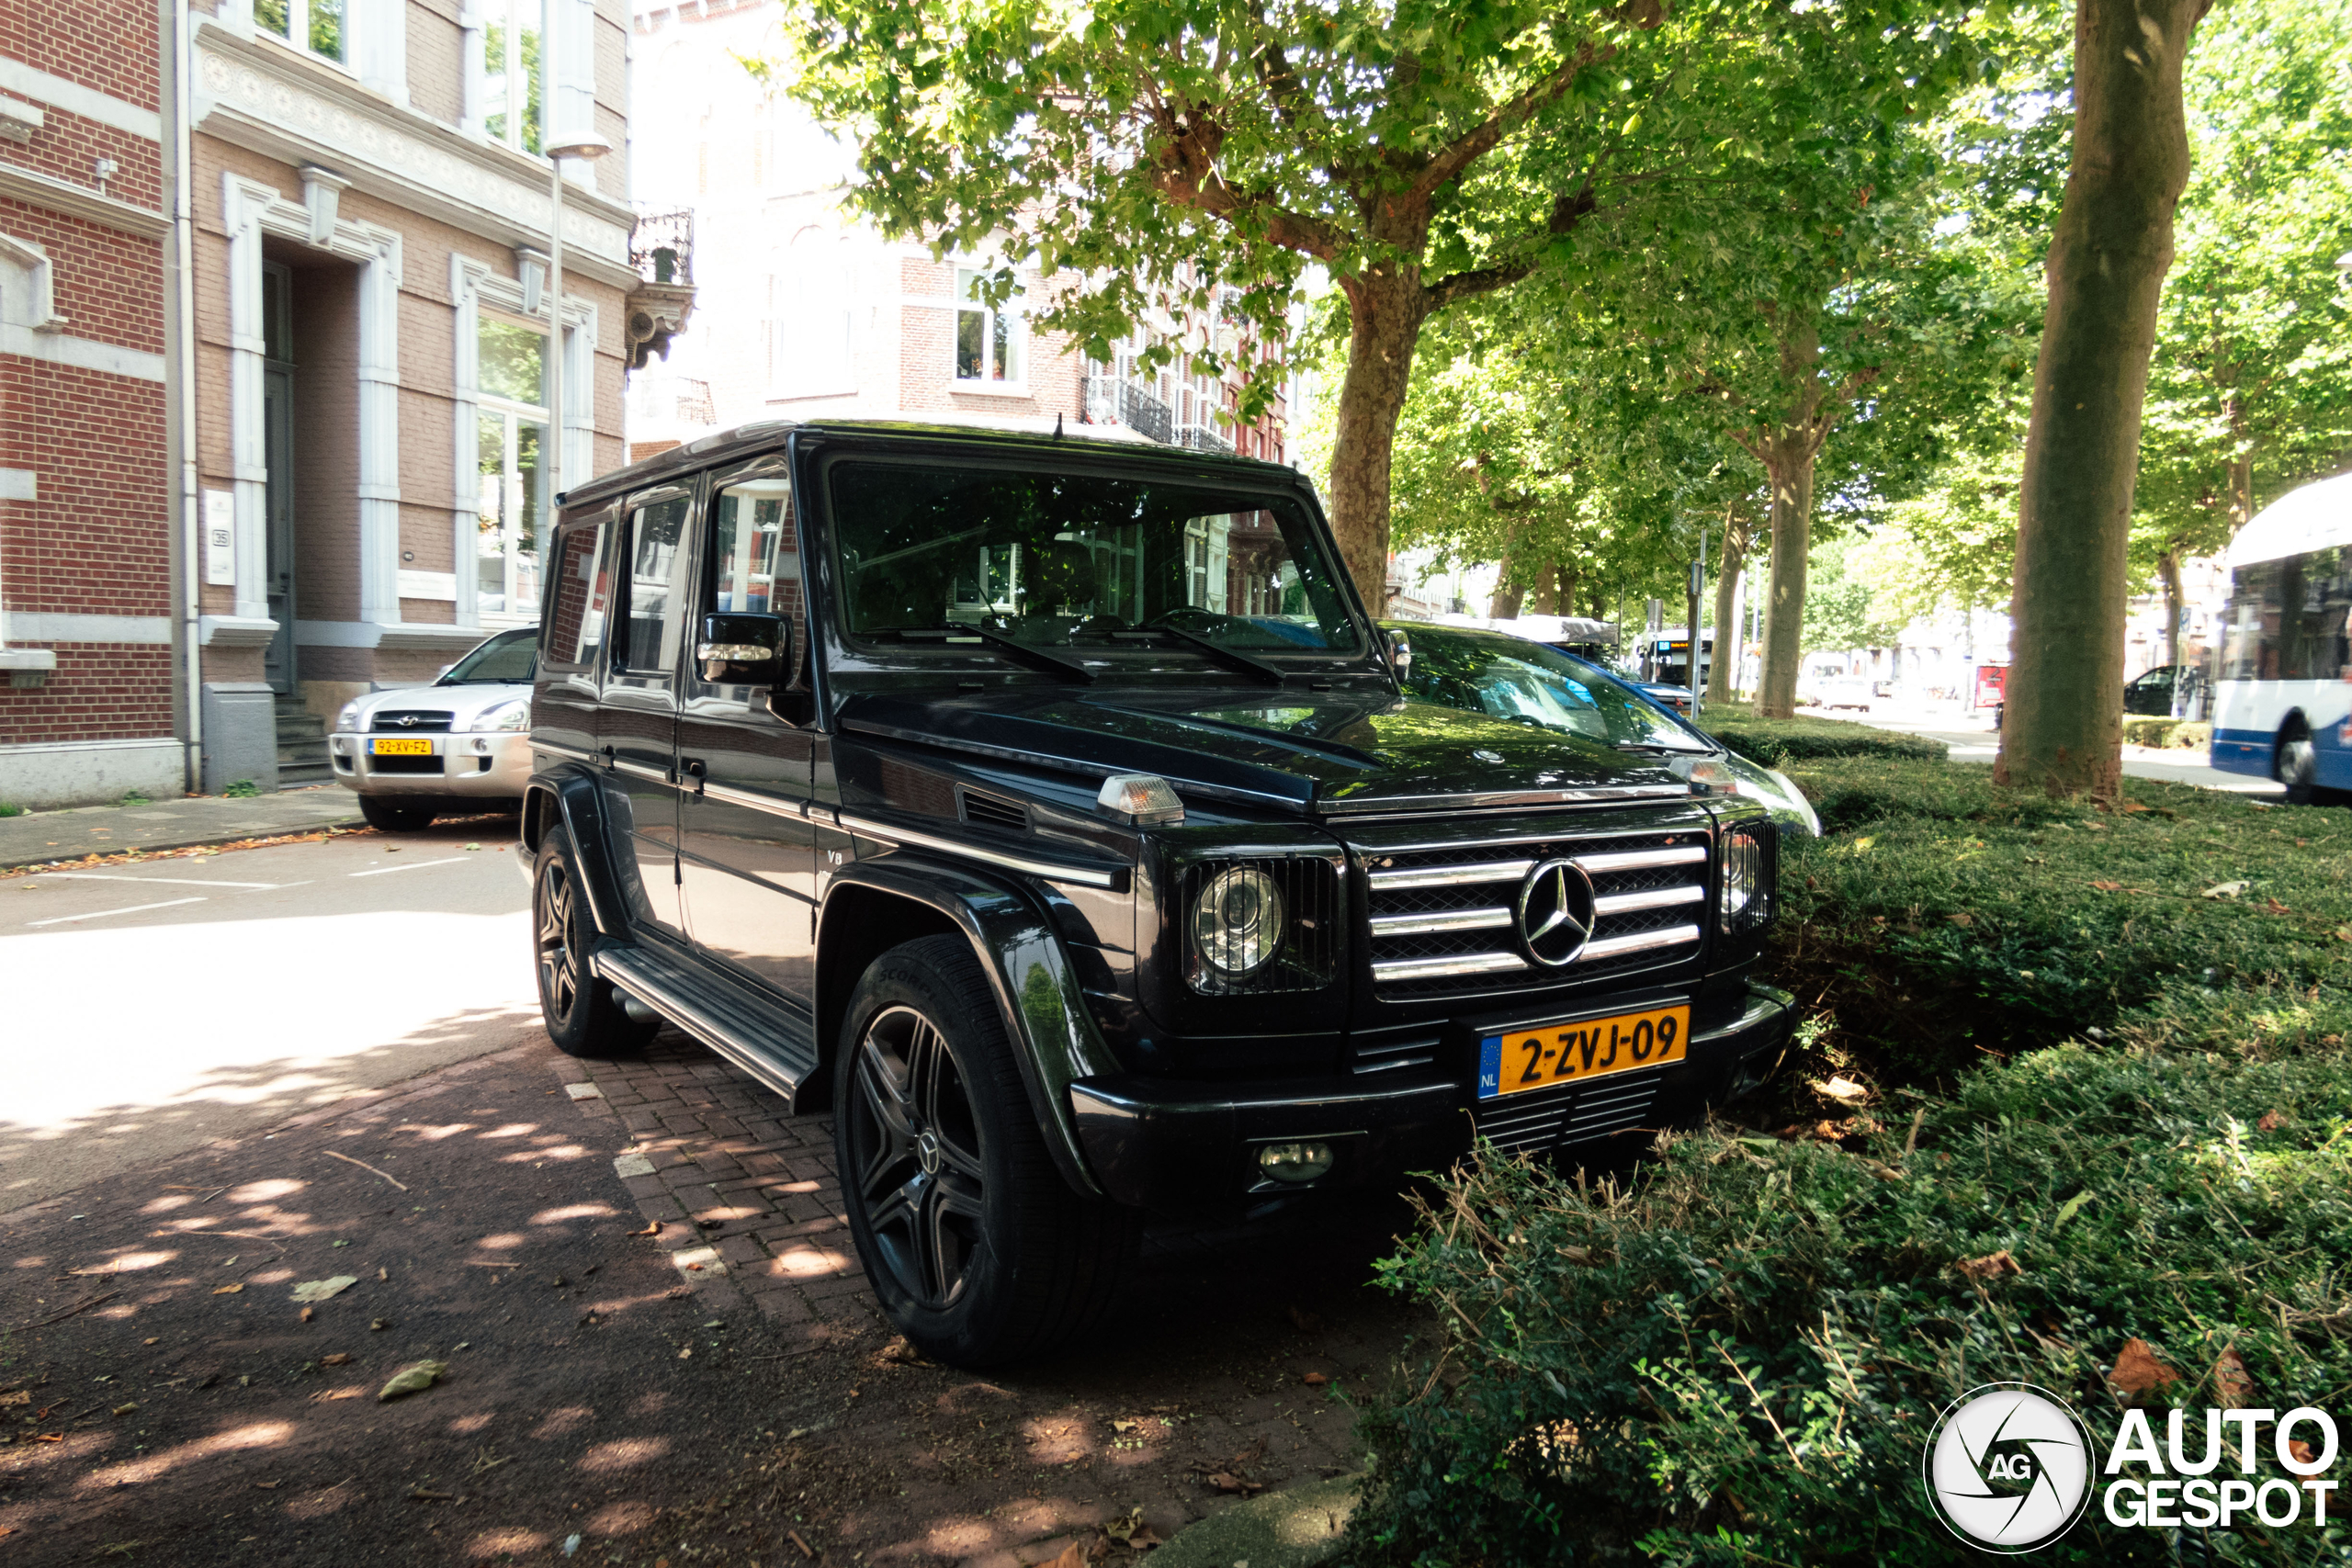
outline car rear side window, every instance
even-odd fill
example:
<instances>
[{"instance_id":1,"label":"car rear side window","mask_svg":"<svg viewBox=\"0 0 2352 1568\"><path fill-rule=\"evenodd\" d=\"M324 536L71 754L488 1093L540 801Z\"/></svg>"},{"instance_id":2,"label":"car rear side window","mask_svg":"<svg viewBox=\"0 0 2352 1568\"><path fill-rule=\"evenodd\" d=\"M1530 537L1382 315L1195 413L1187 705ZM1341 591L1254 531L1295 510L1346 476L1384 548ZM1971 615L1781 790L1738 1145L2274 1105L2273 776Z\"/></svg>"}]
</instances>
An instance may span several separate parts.
<instances>
[{"instance_id":1,"label":"car rear side window","mask_svg":"<svg viewBox=\"0 0 2352 1568\"><path fill-rule=\"evenodd\" d=\"M608 524L604 519L567 529L560 541L550 613L542 651L548 664L584 666L593 663L602 644L609 593L609 567L603 548Z\"/></svg>"}]
</instances>

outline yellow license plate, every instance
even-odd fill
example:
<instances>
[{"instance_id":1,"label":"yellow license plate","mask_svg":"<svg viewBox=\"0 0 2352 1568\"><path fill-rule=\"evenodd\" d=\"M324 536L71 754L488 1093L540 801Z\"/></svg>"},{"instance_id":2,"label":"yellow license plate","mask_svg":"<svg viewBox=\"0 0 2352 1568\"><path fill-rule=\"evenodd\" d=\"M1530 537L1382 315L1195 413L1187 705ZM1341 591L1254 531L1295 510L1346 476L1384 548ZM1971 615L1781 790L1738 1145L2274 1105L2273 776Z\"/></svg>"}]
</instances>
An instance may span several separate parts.
<instances>
[{"instance_id":1,"label":"yellow license plate","mask_svg":"<svg viewBox=\"0 0 2352 1568\"><path fill-rule=\"evenodd\" d=\"M375 755L433 755L433 740L425 739L379 738L371 741L371 753Z\"/></svg>"},{"instance_id":2,"label":"yellow license plate","mask_svg":"<svg viewBox=\"0 0 2352 1568\"><path fill-rule=\"evenodd\" d=\"M1482 1041L1478 1097L1487 1100L1686 1060L1689 1006L1677 1006L1486 1036Z\"/></svg>"}]
</instances>

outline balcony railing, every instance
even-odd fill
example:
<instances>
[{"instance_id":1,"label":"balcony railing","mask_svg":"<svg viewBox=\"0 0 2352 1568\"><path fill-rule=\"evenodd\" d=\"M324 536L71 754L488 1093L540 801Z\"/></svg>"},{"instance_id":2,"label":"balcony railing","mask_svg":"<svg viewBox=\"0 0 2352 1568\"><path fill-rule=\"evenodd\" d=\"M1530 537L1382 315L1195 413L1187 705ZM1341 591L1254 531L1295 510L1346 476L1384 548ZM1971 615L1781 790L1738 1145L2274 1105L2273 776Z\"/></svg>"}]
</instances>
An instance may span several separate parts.
<instances>
[{"instance_id":1,"label":"balcony railing","mask_svg":"<svg viewBox=\"0 0 2352 1568\"><path fill-rule=\"evenodd\" d=\"M689 209L657 213L640 212L637 218L630 242L631 262L640 277L649 283L669 286L693 285L693 214Z\"/></svg>"},{"instance_id":2,"label":"balcony railing","mask_svg":"<svg viewBox=\"0 0 2352 1568\"><path fill-rule=\"evenodd\" d=\"M1108 372L1097 372L1088 376L1085 404L1088 417L1097 423L1125 424L1157 443L1169 444L1175 440L1173 414L1167 404L1147 389Z\"/></svg>"},{"instance_id":3,"label":"balcony railing","mask_svg":"<svg viewBox=\"0 0 2352 1568\"><path fill-rule=\"evenodd\" d=\"M1232 455L1236 449L1232 441L1212 426L1202 424L1186 424L1177 428L1175 439L1177 445L1199 450Z\"/></svg>"}]
</instances>

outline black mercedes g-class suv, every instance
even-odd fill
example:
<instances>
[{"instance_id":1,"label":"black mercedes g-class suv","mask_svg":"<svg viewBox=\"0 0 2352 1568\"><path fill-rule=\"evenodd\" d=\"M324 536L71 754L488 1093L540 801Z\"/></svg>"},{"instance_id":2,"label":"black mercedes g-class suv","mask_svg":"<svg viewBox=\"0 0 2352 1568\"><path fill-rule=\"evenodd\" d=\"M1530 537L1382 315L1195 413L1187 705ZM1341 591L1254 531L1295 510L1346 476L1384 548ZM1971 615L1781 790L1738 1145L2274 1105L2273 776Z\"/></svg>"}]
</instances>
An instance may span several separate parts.
<instances>
[{"instance_id":1,"label":"black mercedes g-class suv","mask_svg":"<svg viewBox=\"0 0 2352 1568\"><path fill-rule=\"evenodd\" d=\"M1310 485L1283 466L1104 439L848 421L752 425L662 454L570 491L548 545L523 844L531 860L537 975L547 1027L566 1052L622 1055L667 1020L788 1100L831 1108L842 1201L862 1260L889 1318L926 1354L967 1366L1022 1357L1071 1333L1104 1304L1132 1254L1143 1212L1251 1205L1441 1165L1479 1135L1506 1150L1547 1151L1682 1117L1770 1071L1787 1040L1787 999L1747 979L1774 904L1775 833L1753 801L1696 793L1650 755L1401 697L1395 660L1343 573Z\"/></svg>"}]
</instances>

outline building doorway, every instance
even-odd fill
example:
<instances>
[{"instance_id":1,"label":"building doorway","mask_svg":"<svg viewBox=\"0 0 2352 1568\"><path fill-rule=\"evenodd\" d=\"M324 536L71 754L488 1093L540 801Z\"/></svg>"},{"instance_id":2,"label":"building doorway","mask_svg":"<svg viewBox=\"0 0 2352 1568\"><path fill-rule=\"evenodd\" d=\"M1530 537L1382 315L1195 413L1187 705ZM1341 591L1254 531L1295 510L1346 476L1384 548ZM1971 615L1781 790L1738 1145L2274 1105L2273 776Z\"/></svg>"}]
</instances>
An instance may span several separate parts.
<instances>
[{"instance_id":1,"label":"building doorway","mask_svg":"<svg viewBox=\"0 0 2352 1568\"><path fill-rule=\"evenodd\" d=\"M286 266L266 262L263 268L264 378L263 400L266 480L265 525L267 613L277 627L265 652L265 680L280 695L297 692L296 637L297 604L293 528L295 513L293 465L294 371L291 326L291 277Z\"/></svg>"}]
</instances>

